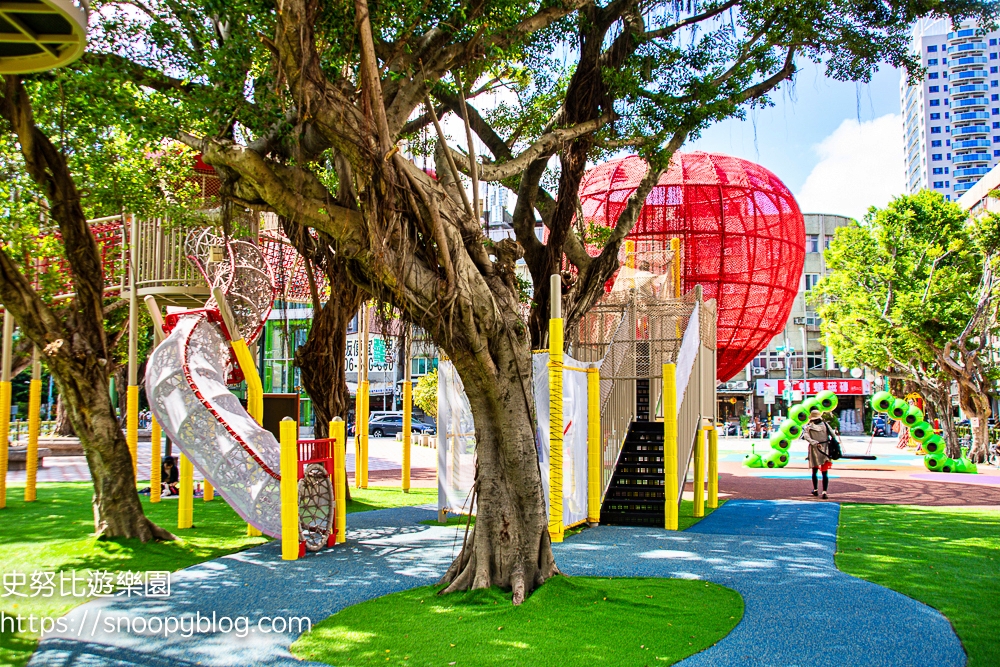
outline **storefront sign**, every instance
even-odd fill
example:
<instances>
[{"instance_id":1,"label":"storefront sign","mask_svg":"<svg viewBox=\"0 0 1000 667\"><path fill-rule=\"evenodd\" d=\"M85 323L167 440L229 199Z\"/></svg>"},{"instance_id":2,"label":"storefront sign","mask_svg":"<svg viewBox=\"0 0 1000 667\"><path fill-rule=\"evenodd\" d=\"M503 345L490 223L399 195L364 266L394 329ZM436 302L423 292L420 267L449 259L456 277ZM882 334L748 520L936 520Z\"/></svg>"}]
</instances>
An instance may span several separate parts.
<instances>
[{"instance_id":1,"label":"storefront sign","mask_svg":"<svg viewBox=\"0 0 1000 667\"><path fill-rule=\"evenodd\" d=\"M786 390L794 392L803 392L807 395L814 395L827 390L832 391L839 395L869 395L871 391L871 380L857 379L827 379L807 380L761 379L756 381L755 392L757 396L776 395L783 395Z\"/></svg>"},{"instance_id":2,"label":"storefront sign","mask_svg":"<svg viewBox=\"0 0 1000 667\"><path fill-rule=\"evenodd\" d=\"M383 339L382 337L372 335L368 340L368 369L370 373L395 373L396 338ZM347 338L345 361L345 372L354 373L358 371L360 366L360 343L358 334L350 334Z\"/></svg>"}]
</instances>

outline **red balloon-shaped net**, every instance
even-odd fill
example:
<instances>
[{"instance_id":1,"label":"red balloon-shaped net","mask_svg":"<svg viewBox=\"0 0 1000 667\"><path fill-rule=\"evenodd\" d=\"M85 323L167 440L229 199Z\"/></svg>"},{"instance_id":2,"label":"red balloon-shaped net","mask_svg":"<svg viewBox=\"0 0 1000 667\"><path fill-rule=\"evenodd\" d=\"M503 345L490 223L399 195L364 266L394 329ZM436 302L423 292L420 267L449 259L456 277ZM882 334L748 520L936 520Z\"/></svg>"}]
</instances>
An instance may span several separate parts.
<instances>
[{"instance_id":1,"label":"red balloon-shaped net","mask_svg":"<svg viewBox=\"0 0 1000 667\"><path fill-rule=\"evenodd\" d=\"M804 219L790 191L773 173L761 166L742 159L719 154L698 152L674 154L670 167L647 198L638 221L627 238L634 241L637 256L669 248L671 237L682 239L684 292L701 284L705 299L717 298L718 380L725 381L739 373L784 328L797 292L804 261ZM580 197L586 222L612 227L648 169L644 161L635 155L600 165L586 174L581 184Z\"/></svg>"}]
</instances>

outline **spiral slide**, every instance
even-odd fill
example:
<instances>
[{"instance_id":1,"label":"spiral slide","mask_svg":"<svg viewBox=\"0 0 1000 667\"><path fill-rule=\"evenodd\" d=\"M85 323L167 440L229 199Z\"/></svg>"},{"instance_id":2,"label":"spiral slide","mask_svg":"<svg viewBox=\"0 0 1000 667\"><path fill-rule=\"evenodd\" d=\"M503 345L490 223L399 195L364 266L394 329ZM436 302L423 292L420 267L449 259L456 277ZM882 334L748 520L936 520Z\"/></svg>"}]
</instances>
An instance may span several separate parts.
<instances>
[{"instance_id":1,"label":"spiral slide","mask_svg":"<svg viewBox=\"0 0 1000 667\"><path fill-rule=\"evenodd\" d=\"M152 411L165 432L226 501L244 520L266 534L276 538L281 536L279 444L271 433L257 424L227 387L227 369L230 365L230 347L221 327L218 311L206 308L167 317L172 329L164 341L153 351L147 366L147 393Z\"/></svg>"}]
</instances>

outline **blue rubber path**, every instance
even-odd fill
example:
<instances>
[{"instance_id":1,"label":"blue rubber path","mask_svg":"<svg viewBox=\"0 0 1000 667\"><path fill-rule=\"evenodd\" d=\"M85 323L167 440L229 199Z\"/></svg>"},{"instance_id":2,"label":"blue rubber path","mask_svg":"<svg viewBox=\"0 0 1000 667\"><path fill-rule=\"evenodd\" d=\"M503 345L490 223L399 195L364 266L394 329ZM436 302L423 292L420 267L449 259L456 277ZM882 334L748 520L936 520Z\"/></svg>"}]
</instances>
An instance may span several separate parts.
<instances>
[{"instance_id":1,"label":"blue rubber path","mask_svg":"<svg viewBox=\"0 0 1000 667\"><path fill-rule=\"evenodd\" d=\"M738 590L745 600L745 616L736 628L716 645L680 663L685 666L742 667L856 666L963 667L967 658L948 621L938 612L908 597L839 572L833 562L839 507L833 503L732 500L694 527L679 534L648 528L604 526L584 531L554 548L558 565L567 575L676 577L709 580ZM165 637L105 631L107 619L165 616L248 616L253 630L261 617L306 616L316 623L342 608L385 594L435 582L459 550L461 533L454 528L418 524L436 516L432 509L402 508L349 515L348 544L298 561L282 562L277 541L174 573L170 599L117 598L86 603L67 615L68 632L44 638L30 663L32 667L134 666L183 667L194 665L237 667L311 665L294 659L287 649L300 632L267 633L254 631L243 638L219 632Z\"/></svg>"}]
</instances>

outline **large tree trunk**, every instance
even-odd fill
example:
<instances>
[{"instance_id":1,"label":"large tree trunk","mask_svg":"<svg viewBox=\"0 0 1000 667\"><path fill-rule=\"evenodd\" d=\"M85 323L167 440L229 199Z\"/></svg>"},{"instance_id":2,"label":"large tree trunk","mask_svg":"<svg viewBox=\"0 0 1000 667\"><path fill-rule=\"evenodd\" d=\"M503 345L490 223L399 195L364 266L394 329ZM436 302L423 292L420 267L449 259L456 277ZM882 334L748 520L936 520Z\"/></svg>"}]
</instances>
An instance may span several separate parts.
<instances>
[{"instance_id":1,"label":"large tree trunk","mask_svg":"<svg viewBox=\"0 0 1000 667\"><path fill-rule=\"evenodd\" d=\"M108 391L108 368L112 355L104 328L103 269L97 243L87 223L76 186L64 156L34 123L30 99L19 78L5 75L3 93L0 97L0 114L16 133L26 169L49 201L52 218L59 224L74 291L73 302L57 310L44 303L9 255L0 251L0 301L10 311L25 337L45 352L47 363L88 460L95 491L93 502L96 534L103 537L129 537L144 540L173 538L145 517L137 493L130 452L115 415Z\"/></svg>"},{"instance_id":2,"label":"large tree trunk","mask_svg":"<svg viewBox=\"0 0 1000 667\"><path fill-rule=\"evenodd\" d=\"M57 398L56 409L56 422L54 430L55 435L63 437L71 437L76 436L65 401L60 393Z\"/></svg>"},{"instance_id":3,"label":"large tree trunk","mask_svg":"<svg viewBox=\"0 0 1000 667\"><path fill-rule=\"evenodd\" d=\"M986 394L969 391L960 391L960 400L963 411L969 419L972 441L969 453L970 460L977 463L985 462L989 444L989 435L988 420L992 413L990 403L990 397Z\"/></svg>"},{"instance_id":4,"label":"large tree trunk","mask_svg":"<svg viewBox=\"0 0 1000 667\"><path fill-rule=\"evenodd\" d=\"M951 408L950 382L942 381L938 383L925 385L925 395L929 403L933 408L933 414L938 420L941 430L941 434L946 443L946 455L951 458L960 458L961 452Z\"/></svg>"},{"instance_id":5,"label":"large tree trunk","mask_svg":"<svg viewBox=\"0 0 1000 667\"><path fill-rule=\"evenodd\" d=\"M497 372L491 372L470 352L450 353L465 386L475 419L477 464L475 490L477 513L476 522L461 553L442 580L450 584L445 592L493 586L513 590L513 603L518 604L549 577L558 573L552 554L540 472L533 430L533 412L528 391L522 379L531 367L530 351L526 344L519 345L508 339L494 340L490 351Z\"/></svg>"}]
</instances>

